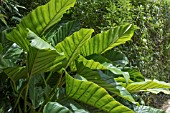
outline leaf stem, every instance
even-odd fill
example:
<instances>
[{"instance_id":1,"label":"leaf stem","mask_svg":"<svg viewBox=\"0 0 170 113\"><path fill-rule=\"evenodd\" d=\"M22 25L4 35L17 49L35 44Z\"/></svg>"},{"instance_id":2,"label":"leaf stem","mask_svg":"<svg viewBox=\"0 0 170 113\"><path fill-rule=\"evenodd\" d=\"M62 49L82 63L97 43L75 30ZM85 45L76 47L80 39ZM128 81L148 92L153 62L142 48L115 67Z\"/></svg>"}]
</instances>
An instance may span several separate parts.
<instances>
[{"instance_id":1,"label":"leaf stem","mask_svg":"<svg viewBox=\"0 0 170 113\"><path fill-rule=\"evenodd\" d=\"M28 74L28 81L26 85L26 89L24 101L24 113L27 113L27 99L29 86L31 78L31 75L30 77L31 74Z\"/></svg>"},{"instance_id":2,"label":"leaf stem","mask_svg":"<svg viewBox=\"0 0 170 113\"><path fill-rule=\"evenodd\" d=\"M51 100L54 96L54 94L52 93L54 93L56 88L59 86L62 79L63 73L59 75L59 79L58 79L57 83L52 90L49 95L49 100ZM40 108L39 108L38 112L40 112L43 106L45 105L47 101L44 101Z\"/></svg>"},{"instance_id":3,"label":"leaf stem","mask_svg":"<svg viewBox=\"0 0 170 113\"><path fill-rule=\"evenodd\" d=\"M15 109L17 105L19 102L21 95L23 91L26 87L25 85L20 92L16 101L13 109Z\"/></svg>"}]
</instances>

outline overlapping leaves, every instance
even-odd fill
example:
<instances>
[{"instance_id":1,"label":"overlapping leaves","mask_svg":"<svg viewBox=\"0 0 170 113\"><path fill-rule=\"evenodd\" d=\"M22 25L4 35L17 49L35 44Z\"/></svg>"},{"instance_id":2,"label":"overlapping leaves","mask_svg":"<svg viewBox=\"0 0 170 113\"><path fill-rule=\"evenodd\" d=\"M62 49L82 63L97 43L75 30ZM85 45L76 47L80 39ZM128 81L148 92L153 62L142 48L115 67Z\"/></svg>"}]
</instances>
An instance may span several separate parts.
<instances>
[{"instance_id":1,"label":"overlapping leaves","mask_svg":"<svg viewBox=\"0 0 170 113\"><path fill-rule=\"evenodd\" d=\"M69 75L66 72L66 92L67 96L76 100L78 100L90 105L94 106L102 110L112 113L118 112L123 113L134 113L133 111L128 108L124 106L118 102L111 96L109 95L105 89L92 82L86 81L77 80L73 78Z\"/></svg>"},{"instance_id":2,"label":"overlapping leaves","mask_svg":"<svg viewBox=\"0 0 170 113\"><path fill-rule=\"evenodd\" d=\"M27 34L27 28L28 28L39 36L41 36L42 37L45 31L55 24L61 19L63 15L70 7L74 6L75 0L51 0L50 2L43 6L41 6L37 8L30 13L25 17L24 17L19 25L11 32L7 35L8 39L14 42L19 45L23 49L28 51L29 49L29 42L26 38Z\"/></svg>"}]
</instances>

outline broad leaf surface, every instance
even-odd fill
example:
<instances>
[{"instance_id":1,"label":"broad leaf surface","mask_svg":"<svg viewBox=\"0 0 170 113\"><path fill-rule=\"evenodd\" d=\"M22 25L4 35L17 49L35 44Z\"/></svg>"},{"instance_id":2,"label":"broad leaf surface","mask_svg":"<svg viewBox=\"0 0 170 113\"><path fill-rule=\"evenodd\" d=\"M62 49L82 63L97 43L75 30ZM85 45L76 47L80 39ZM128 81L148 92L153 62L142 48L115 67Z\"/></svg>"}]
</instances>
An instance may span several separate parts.
<instances>
[{"instance_id":1,"label":"broad leaf surface","mask_svg":"<svg viewBox=\"0 0 170 113\"><path fill-rule=\"evenodd\" d=\"M62 99L59 103L63 105L73 111L75 112L73 113L91 113L89 110L89 108L85 107L84 104L83 104L79 102L74 101L76 100L66 98L64 99ZM92 112L94 112L93 110Z\"/></svg>"},{"instance_id":2,"label":"broad leaf surface","mask_svg":"<svg viewBox=\"0 0 170 113\"><path fill-rule=\"evenodd\" d=\"M29 50L27 61L27 66L29 67L27 67L29 74L30 75L34 75L44 72L52 70L55 68L57 69L55 70L57 70L61 69L64 64L65 56L55 51L57 50L43 49L42 50L32 47L31 46L30 52Z\"/></svg>"},{"instance_id":3,"label":"broad leaf surface","mask_svg":"<svg viewBox=\"0 0 170 113\"><path fill-rule=\"evenodd\" d=\"M33 47L40 49L48 49L55 50L55 48L53 47L47 42L41 38L33 32L30 30L28 30L28 32L27 37L30 42L30 45Z\"/></svg>"},{"instance_id":4,"label":"broad leaf surface","mask_svg":"<svg viewBox=\"0 0 170 113\"><path fill-rule=\"evenodd\" d=\"M83 81L72 78L71 76L66 73L66 93L69 97L74 99L85 103L93 106L99 109L106 111L110 113L134 113L133 111L116 101L113 97L109 95L105 89L92 82L87 81Z\"/></svg>"},{"instance_id":5,"label":"broad leaf surface","mask_svg":"<svg viewBox=\"0 0 170 113\"><path fill-rule=\"evenodd\" d=\"M143 82L135 82L127 85L126 89L130 92L137 92L141 90L151 89L160 88L169 88L170 90L170 83L166 83L161 81L153 80L147 80Z\"/></svg>"},{"instance_id":6,"label":"broad leaf surface","mask_svg":"<svg viewBox=\"0 0 170 113\"><path fill-rule=\"evenodd\" d=\"M83 29L79 30L78 32L76 32L70 36L66 38L61 42L56 45L56 49L60 52L64 52L65 55L67 59L67 63L66 67L67 67L71 64L70 63L74 61L80 53L80 50L83 45L90 39L92 34L94 30L92 29Z\"/></svg>"},{"instance_id":7,"label":"broad leaf surface","mask_svg":"<svg viewBox=\"0 0 170 113\"><path fill-rule=\"evenodd\" d=\"M84 66L89 68L93 70L99 69L102 70L108 70L112 72L114 74L119 75L123 75L123 76L125 80L127 84L129 79L130 78L128 73L126 72L120 71L122 70L114 66L110 63L105 62L103 63L102 61L102 65L100 62L97 62L93 60L88 60L82 56L80 55L78 59L79 62L83 62L83 64Z\"/></svg>"},{"instance_id":8,"label":"broad leaf surface","mask_svg":"<svg viewBox=\"0 0 170 113\"><path fill-rule=\"evenodd\" d=\"M161 92L165 94L169 95L170 93L169 89L161 88L156 88L158 89L153 89L141 90L143 91L150 92L156 94L161 93Z\"/></svg>"},{"instance_id":9,"label":"broad leaf surface","mask_svg":"<svg viewBox=\"0 0 170 113\"><path fill-rule=\"evenodd\" d=\"M135 101L129 92L122 86L117 82L116 82L112 76L109 76L105 74L101 71L94 71L86 67L81 63L78 63L77 66L77 73L81 75L89 81L91 81L95 83L109 91L133 103L137 103Z\"/></svg>"},{"instance_id":10,"label":"broad leaf surface","mask_svg":"<svg viewBox=\"0 0 170 113\"><path fill-rule=\"evenodd\" d=\"M29 31L28 34L28 39L30 40L30 44L31 46L28 53L27 62L27 68L30 76L31 75L37 74L51 70L56 67L57 67L56 71L57 69L61 69L65 59L65 57L63 53L60 53L48 43L39 37L35 34L33 32Z\"/></svg>"},{"instance_id":11,"label":"broad leaf surface","mask_svg":"<svg viewBox=\"0 0 170 113\"><path fill-rule=\"evenodd\" d=\"M17 26L14 30L7 35L8 39L14 42L18 45L25 50L29 51L29 43L27 39L26 38L27 34L27 30L26 29L28 28L39 36L41 36L43 35L45 31L58 22L59 22L63 15L70 7L74 6L76 0L51 0L50 2L45 5L41 6L40 6L34 10L22 19L22 21Z\"/></svg>"},{"instance_id":12,"label":"broad leaf surface","mask_svg":"<svg viewBox=\"0 0 170 113\"><path fill-rule=\"evenodd\" d=\"M22 78L26 78L27 76L27 72L25 67L10 67L5 69L4 70L4 71L7 75L12 81L17 81Z\"/></svg>"},{"instance_id":13,"label":"broad leaf surface","mask_svg":"<svg viewBox=\"0 0 170 113\"><path fill-rule=\"evenodd\" d=\"M107 31L103 32L99 34L98 34L89 40L88 43L85 44L81 50L81 54L84 56L88 56L94 54L101 54L111 49L116 46L121 45L119 44L123 44L127 41L130 40L133 35L134 29L133 25L129 24L125 25L117 27L116 27Z\"/></svg>"}]
</instances>

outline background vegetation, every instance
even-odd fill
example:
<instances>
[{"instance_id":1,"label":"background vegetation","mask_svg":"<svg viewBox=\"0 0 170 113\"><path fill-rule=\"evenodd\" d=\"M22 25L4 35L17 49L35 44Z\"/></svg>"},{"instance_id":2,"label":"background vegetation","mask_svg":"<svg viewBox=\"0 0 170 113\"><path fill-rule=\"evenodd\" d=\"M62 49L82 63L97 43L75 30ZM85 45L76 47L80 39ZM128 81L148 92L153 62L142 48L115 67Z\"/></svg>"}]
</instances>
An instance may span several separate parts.
<instances>
[{"instance_id":1,"label":"background vegetation","mask_svg":"<svg viewBox=\"0 0 170 113\"><path fill-rule=\"evenodd\" d=\"M76 5L73 9L73 13L72 18L75 19L80 20L82 27L93 28L98 33L105 30L113 27L117 25L122 25L127 22L135 24L137 29L134 35L132 41L118 48L122 52L127 55L130 61L130 66L138 66L143 75L149 78L154 78L166 81L170 81L169 74L169 62L168 64L169 56L169 45L170 39L168 38L170 34L170 28L169 24L170 18L170 13L168 12L170 4L168 0L148 0L144 1L140 0L106 0L108 1L100 0L78 0Z\"/></svg>"}]
</instances>

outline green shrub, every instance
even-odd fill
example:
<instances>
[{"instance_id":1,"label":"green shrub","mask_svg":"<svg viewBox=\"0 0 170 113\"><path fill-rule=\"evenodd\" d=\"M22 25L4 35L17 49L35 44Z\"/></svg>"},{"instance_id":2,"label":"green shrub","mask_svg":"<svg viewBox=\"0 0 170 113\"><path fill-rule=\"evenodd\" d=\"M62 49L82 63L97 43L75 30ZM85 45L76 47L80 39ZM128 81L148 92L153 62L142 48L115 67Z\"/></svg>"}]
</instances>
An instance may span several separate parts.
<instances>
[{"instance_id":1,"label":"green shrub","mask_svg":"<svg viewBox=\"0 0 170 113\"><path fill-rule=\"evenodd\" d=\"M170 31L169 20L169 8L170 4L167 0L163 0L159 1L159 0L154 1L148 0L144 1L140 0L109 0L105 1L103 0L87 0L89 1L78 0L76 6L72 9L73 15L71 16L75 19L80 20L81 26L95 29L97 33L104 31L117 25L122 25L126 23L132 23L137 26L137 30L136 30L131 42L129 42L123 46L119 46L118 49L128 56L129 60L130 60L131 66L138 66L143 75L149 78L156 78L162 80L169 81L169 58L169 41L170 43L169 35Z\"/></svg>"}]
</instances>

